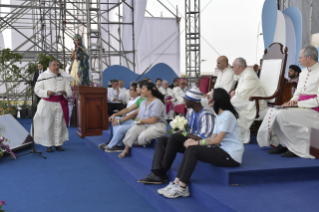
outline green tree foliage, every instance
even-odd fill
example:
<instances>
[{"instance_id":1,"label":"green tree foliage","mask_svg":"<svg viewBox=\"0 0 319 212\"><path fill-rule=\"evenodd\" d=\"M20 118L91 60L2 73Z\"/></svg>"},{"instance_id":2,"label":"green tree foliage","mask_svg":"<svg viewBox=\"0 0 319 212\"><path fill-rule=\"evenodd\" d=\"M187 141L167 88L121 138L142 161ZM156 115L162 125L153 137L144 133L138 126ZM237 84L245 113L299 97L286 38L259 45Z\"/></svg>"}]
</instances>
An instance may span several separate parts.
<instances>
[{"instance_id":1,"label":"green tree foliage","mask_svg":"<svg viewBox=\"0 0 319 212\"><path fill-rule=\"evenodd\" d=\"M15 88L18 84L14 82L19 80L20 76L20 68L15 64L20 63L23 57L23 56L17 53L12 52L9 48L5 48L7 49L1 49L0 52L0 77L4 83L6 88L6 91L7 103L10 108L9 93L9 92Z\"/></svg>"}]
</instances>

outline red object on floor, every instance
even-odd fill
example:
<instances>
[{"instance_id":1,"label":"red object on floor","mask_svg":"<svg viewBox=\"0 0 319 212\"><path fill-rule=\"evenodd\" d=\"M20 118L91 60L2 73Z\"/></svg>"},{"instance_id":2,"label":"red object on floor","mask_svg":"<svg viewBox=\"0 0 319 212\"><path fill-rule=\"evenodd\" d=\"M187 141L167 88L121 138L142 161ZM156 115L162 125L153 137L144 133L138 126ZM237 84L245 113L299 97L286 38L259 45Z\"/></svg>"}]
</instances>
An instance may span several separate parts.
<instances>
[{"instance_id":1,"label":"red object on floor","mask_svg":"<svg viewBox=\"0 0 319 212\"><path fill-rule=\"evenodd\" d=\"M174 108L174 112L177 113L181 114L186 115L187 111L187 107L186 109L185 104L177 104L179 105L175 105Z\"/></svg>"}]
</instances>

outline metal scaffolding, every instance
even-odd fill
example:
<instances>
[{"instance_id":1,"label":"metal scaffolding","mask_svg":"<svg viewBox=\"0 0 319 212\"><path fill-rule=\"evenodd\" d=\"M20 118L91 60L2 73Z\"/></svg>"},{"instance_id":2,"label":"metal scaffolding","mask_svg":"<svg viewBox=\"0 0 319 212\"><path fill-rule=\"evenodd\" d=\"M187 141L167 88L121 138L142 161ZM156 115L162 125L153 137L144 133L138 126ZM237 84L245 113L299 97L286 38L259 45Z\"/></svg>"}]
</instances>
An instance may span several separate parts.
<instances>
[{"instance_id":1,"label":"metal scaffolding","mask_svg":"<svg viewBox=\"0 0 319 212\"><path fill-rule=\"evenodd\" d=\"M284 10L290 6L290 0L277 0L278 10L284 11L282 10Z\"/></svg>"},{"instance_id":2,"label":"metal scaffolding","mask_svg":"<svg viewBox=\"0 0 319 212\"><path fill-rule=\"evenodd\" d=\"M46 0L14 0L8 5L4 4L0 4L1 8L9 8L12 10L8 13L1 11L1 22L0 33L7 29L11 29L13 33L17 33L24 39L15 40L15 46L12 50L23 55L23 62L36 62L40 53L54 57L67 68L71 61L70 57L74 48L70 47L70 42L73 42L73 36L76 34L82 34L87 51L90 58L89 62L91 71L98 74L98 78L102 83L102 73L106 67L124 62L135 71L134 23L133 6L134 0L130 4L125 0L56 0L52 1ZM127 51L124 51L121 35L121 27L129 24L132 28L132 47L126 47ZM128 6L132 11L133 21L128 23L122 22L123 12L123 5ZM114 21L114 15L111 21L110 13L116 14L116 21ZM110 31L110 26L117 26L115 31ZM127 54L132 54L132 60L128 59ZM28 37L26 30L30 31L32 35ZM116 58L117 63L113 63L114 58Z\"/></svg>"},{"instance_id":3,"label":"metal scaffolding","mask_svg":"<svg viewBox=\"0 0 319 212\"><path fill-rule=\"evenodd\" d=\"M200 77L201 58L200 51L200 36L201 38L200 31L200 0L185 0L185 47L186 75L187 79L193 82Z\"/></svg>"}]
</instances>

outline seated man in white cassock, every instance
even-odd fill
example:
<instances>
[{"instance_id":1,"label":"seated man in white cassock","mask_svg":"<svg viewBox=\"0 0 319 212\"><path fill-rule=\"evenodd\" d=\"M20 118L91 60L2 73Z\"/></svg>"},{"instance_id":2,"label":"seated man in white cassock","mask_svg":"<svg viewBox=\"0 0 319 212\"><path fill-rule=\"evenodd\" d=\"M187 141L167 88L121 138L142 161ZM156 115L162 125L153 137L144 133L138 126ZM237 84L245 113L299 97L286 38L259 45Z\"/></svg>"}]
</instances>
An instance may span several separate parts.
<instances>
[{"instance_id":1,"label":"seated man in white cassock","mask_svg":"<svg viewBox=\"0 0 319 212\"><path fill-rule=\"evenodd\" d=\"M164 96L164 100L166 108L165 115L165 119L173 119L174 111L174 106L173 102L175 101L174 97L173 90L169 88L169 86L168 81L164 80L162 83L162 86L158 89Z\"/></svg>"},{"instance_id":2,"label":"seated man in white cassock","mask_svg":"<svg viewBox=\"0 0 319 212\"><path fill-rule=\"evenodd\" d=\"M52 148L54 145L57 151L65 151L62 147L63 142L69 139L69 134L67 126L69 121L68 100L63 96L72 96L72 91L70 85L67 79L58 75L59 73L59 66L57 60L51 60L49 63L49 70L41 74L38 79L35 86L34 90L37 96L42 98L39 103L36 113L34 117L34 142L42 145L47 147L47 152L53 152Z\"/></svg>"},{"instance_id":3,"label":"seated man in white cassock","mask_svg":"<svg viewBox=\"0 0 319 212\"><path fill-rule=\"evenodd\" d=\"M233 105L239 114L238 124L241 128L241 132L243 143L250 143L250 127L255 119L256 115L256 106L255 101L249 101L249 98L253 96L260 96L262 97L266 95L255 72L250 68L248 68L245 59L241 58L237 58L233 63L233 70L235 74L234 79L239 82L237 84L236 90L230 93L232 106ZM259 103L260 107L260 111L264 111L267 107L265 100L260 100Z\"/></svg>"},{"instance_id":4,"label":"seated man in white cassock","mask_svg":"<svg viewBox=\"0 0 319 212\"><path fill-rule=\"evenodd\" d=\"M293 157L297 156L305 158L315 158L309 154L310 142L310 129L313 128L319 129L319 101L318 97L319 79L318 50L312 46L307 46L301 50L299 56L299 62L304 68L299 77L299 83L292 99L288 102L282 105L283 107L296 106L300 107L300 109L282 110L273 108L269 109L259 129L257 136L257 140L260 147L273 145L277 147L269 152L271 154L280 154L284 157Z\"/></svg>"},{"instance_id":5,"label":"seated man in white cassock","mask_svg":"<svg viewBox=\"0 0 319 212\"><path fill-rule=\"evenodd\" d=\"M173 92L175 101L174 100L174 105L176 105L184 103L184 98L186 91L187 87L186 89L186 83L184 79L180 79L179 86L173 88Z\"/></svg>"},{"instance_id":6,"label":"seated man in white cassock","mask_svg":"<svg viewBox=\"0 0 319 212\"><path fill-rule=\"evenodd\" d=\"M234 89L235 83L233 76L234 76L234 72L228 65L228 58L225 56L220 56L217 60L217 67L220 71L220 72L217 77L216 84L215 82L214 88L222 88L228 92L226 93L229 93Z\"/></svg>"},{"instance_id":7,"label":"seated man in white cassock","mask_svg":"<svg viewBox=\"0 0 319 212\"><path fill-rule=\"evenodd\" d=\"M218 75L217 74L217 79L214 85L214 87L210 92L203 96L205 97L202 101L202 104L206 106L208 106L208 101L206 97L209 96L211 96L214 88L222 88L228 92L226 93L230 93L234 88L236 82L235 81L233 77L234 76L234 72L228 65L228 58L225 56L220 56L217 60L217 67L220 71Z\"/></svg>"}]
</instances>

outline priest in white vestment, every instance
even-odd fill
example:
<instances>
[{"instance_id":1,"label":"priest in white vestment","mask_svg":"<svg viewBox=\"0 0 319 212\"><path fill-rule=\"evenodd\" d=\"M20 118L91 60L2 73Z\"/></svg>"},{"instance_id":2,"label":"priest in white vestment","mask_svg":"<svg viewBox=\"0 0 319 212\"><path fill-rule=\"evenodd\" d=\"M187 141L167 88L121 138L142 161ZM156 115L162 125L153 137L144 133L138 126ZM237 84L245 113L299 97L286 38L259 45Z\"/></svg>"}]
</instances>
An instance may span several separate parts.
<instances>
[{"instance_id":1,"label":"priest in white vestment","mask_svg":"<svg viewBox=\"0 0 319 212\"><path fill-rule=\"evenodd\" d=\"M230 93L234 88L236 82L235 81L233 77L234 75L234 71L229 67L228 62L228 58L225 56L220 56L217 60L217 67L220 71L217 77L217 79L215 83L214 88L222 88L228 92L226 93Z\"/></svg>"},{"instance_id":2,"label":"priest in white vestment","mask_svg":"<svg viewBox=\"0 0 319 212\"><path fill-rule=\"evenodd\" d=\"M49 70L41 74L38 79L35 86L34 90L37 96L42 98L39 103L33 122L34 126L34 142L42 145L47 147L47 152L53 152L53 145L57 151L65 151L62 147L63 142L69 139L69 135L67 125L69 119L68 106L68 102L64 96L71 96L72 92L69 81L62 76L58 76L59 72L59 66L57 60L52 60L49 64Z\"/></svg>"},{"instance_id":3,"label":"priest in white vestment","mask_svg":"<svg viewBox=\"0 0 319 212\"><path fill-rule=\"evenodd\" d=\"M179 85L180 86L174 87L173 91L175 102L174 100L174 105L183 104L184 102L184 98L186 91L187 87L186 89L186 83L184 79L180 79Z\"/></svg>"},{"instance_id":4,"label":"priest in white vestment","mask_svg":"<svg viewBox=\"0 0 319 212\"><path fill-rule=\"evenodd\" d=\"M315 158L309 154L310 144L310 136L311 128L319 129L319 100L318 96L319 88L319 76L318 53L317 49L312 46L307 46L301 50L299 56L299 62L304 68L299 77L299 82L296 90L291 100L282 106L285 107L297 106L297 109L273 109L275 108L268 109L267 113L259 129L257 136L257 140L260 147L268 146L272 145L277 147L274 149L269 151L270 154L280 154L284 157L293 157L297 156L305 158Z\"/></svg>"},{"instance_id":5,"label":"priest in white vestment","mask_svg":"<svg viewBox=\"0 0 319 212\"><path fill-rule=\"evenodd\" d=\"M237 58L233 63L233 69L235 74L234 79L238 81L236 90L230 93L231 98L231 102L239 114L239 119L237 119L238 123L241 127L241 131L242 139L245 144L250 142L250 127L255 119L257 110L256 111L256 106L255 101L249 101L249 98L253 96L261 96L261 97L265 96L265 93L256 74L252 69L247 67L246 62L243 58ZM265 100L260 100L259 103L260 108L259 110L260 118L262 118L262 111L267 108L267 104Z\"/></svg>"},{"instance_id":6,"label":"priest in white vestment","mask_svg":"<svg viewBox=\"0 0 319 212\"><path fill-rule=\"evenodd\" d=\"M173 102L175 101L174 95L172 89L169 88L169 86L168 81L164 80L162 83L162 87L161 85L159 89L158 89L164 96L164 100L166 108L165 115L165 119L173 119L174 113L174 106Z\"/></svg>"},{"instance_id":7,"label":"priest in white vestment","mask_svg":"<svg viewBox=\"0 0 319 212\"><path fill-rule=\"evenodd\" d=\"M208 101L207 97L210 96L212 96L213 89L218 88L223 88L228 93L230 93L234 88L236 81L235 83L234 76L234 71L229 67L228 62L228 58L225 56L221 56L217 59L216 64L217 62L217 67L220 71L218 75L217 74L217 79L212 90L205 95L203 96L202 101L201 100L203 106L208 107Z\"/></svg>"}]
</instances>

